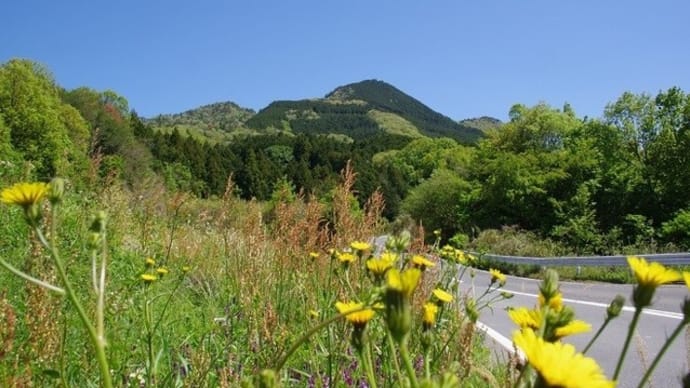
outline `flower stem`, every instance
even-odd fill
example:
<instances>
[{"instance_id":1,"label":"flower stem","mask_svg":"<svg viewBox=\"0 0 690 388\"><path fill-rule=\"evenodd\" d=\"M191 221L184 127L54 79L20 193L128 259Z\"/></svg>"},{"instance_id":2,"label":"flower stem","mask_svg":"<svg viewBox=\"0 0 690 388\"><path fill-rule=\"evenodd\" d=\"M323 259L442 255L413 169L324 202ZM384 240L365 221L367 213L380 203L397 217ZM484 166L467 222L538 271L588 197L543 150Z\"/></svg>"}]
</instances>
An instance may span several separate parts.
<instances>
[{"instance_id":1,"label":"flower stem","mask_svg":"<svg viewBox=\"0 0 690 388\"><path fill-rule=\"evenodd\" d=\"M65 295L65 290L59 287L46 282L31 276L16 268L4 260L5 259L0 258L0 264L6 269L15 275L23 279L57 293L61 295Z\"/></svg>"},{"instance_id":2,"label":"flower stem","mask_svg":"<svg viewBox=\"0 0 690 388\"><path fill-rule=\"evenodd\" d=\"M407 335L400 343L400 355L404 363L407 374L410 382L410 386L413 388L417 388L419 385L417 380L415 371L413 366L412 361L409 355L408 342Z\"/></svg>"},{"instance_id":3,"label":"flower stem","mask_svg":"<svg viewBox=\"0 0 690 388\"><path fill-rule=\"evenodd\" d=\"M50 252L58 272L58 274L65 288L68 297L70 301L75 307L78 313L80 319L87 332L96 352L96 356L99 366L103 388L112 388L112 383L105 350L104 342L98 335L95 328L89 319L83 307L79 301L73 288L67 276L66 270L55 246L49 244L40 229L34 225L34 230L40 241Z\"/></svg>"},{"instance_id":4,"label":"flower stem","mask_svg":"<svg viewBox=\"0 0 690 388\"><path fill-rule=\"evenodd\" d=\"M640 315L642 311L642 307L636 307L632 320L630 324L626 340L616 367L612 380L617 381L620 372L622 368L622 365L626 355L628 349Z\"/></svg>"},{"instance_id":5,"label":"flower stem","mask_svg":"<svg viewBox=\"0 0 690 388\"><path fill-rule=\"evenodd\" d=\"M684 318L676 328L672 334L667 340L664 344L648 369L640 381L638 388L642 388L651 375L653 371L667 350L681 332L688 322Z\"/></svg>"},{"instance_id":6,"label":"flower stem","mask_svg":"<svg viewBox=\"0 0 690 388\"><path fill-rule=\"evenodd\" d=\"M396 356L395 347L392 336L391 335L389 331L387 333L387 341L389 346L390 352L390 358L392 359L394 367L398 376L400 383L403 379L403 375L398 361L398 357Z\"/></svg>"},{"instance_id":7,"label":"flower stem","mask_svg":"<svg viewBox=\"0 0 690 388\"><path fill-rule=\"evenodd\" d=\"M278 361L274 370L277 374L292 354L304 343L314 334L323 328L340 319L345 316L341 314L338 314L325 321L324 321L312 328L300 337L287 351ZM358 310L354 310L349 313L351 313L362 310L366 307L361 308L363 309Z\"/></svg>"},{"instance_id":8,"label":"flower stem","mask_svg":"<svg viewBox=\"0 0 690 388\"><path fill-rule=\"evenodd\" d=\"M582 352L583 355L587 353L587 352L600 335L604 330L612 318L607 318L603 323L602 325L586 346Z\"/></svg>"},{"instance_id":9,"label":"flower stem","mask_svg":"<svg viewBox=\"0 0 690 388\"><path fill-rule=\"evenodd\" d=\"M368 339L366 339L361 352L360 353L360 360L365 370L366 375L369 383L369 386L373 388L377 388L376 380L373 371L373 365L371 357L371 348Z\"/></svg>"}]
</instances>

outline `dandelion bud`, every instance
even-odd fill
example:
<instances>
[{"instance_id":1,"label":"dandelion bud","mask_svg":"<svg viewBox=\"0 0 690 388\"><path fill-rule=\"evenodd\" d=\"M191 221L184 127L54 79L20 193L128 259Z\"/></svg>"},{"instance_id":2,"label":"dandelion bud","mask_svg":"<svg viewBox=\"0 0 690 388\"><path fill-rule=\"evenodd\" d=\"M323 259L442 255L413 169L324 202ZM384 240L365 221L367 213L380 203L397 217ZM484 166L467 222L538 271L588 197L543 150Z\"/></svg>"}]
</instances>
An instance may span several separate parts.
<instances>
[{"instance_id":1,"label":"dandelion bud","mask_svg":"<svg viewBox=\"0 0 690 388\"><path fill-rule=\"evenodd\" d=\"M411 300L413 292L416 288L421 276L421 271L416 268L410 268L401 273L396 269L390 269L387 273L387 279L385 296L386 318L388 327L394 339L400 344L412 328Z\"/></svg>"},{"instance_id":2,"label":"dandelion bud","mask_svg":"<svg viewBox=\"0 0 690 388\"><path fill-rule=\"evenodd\" d=\"M479 312L476 308L476 304L475 300L470 298L466 300L465 305L465 311L468 318L472 323L476 323L479 317Z\"/></svg>"},{"instance_id":3,"label":"dandelion bud","mask_svg":"<svg viewBox=\"0 0 690 388\"><path fill-rule=\"evenodd\" d=\"M87 240L87 245L90 250L96 250L101 245L102 241L102 235L103 234L99 233L90 232L88 235Z\"/></svg>"},{"instance_id":4,"label":"dandelion bud","mask_svg":"<svg viewBox=\"0 0 690 388\"><path fill-rule=\"evenodd\" d=\"M48 198L50 202L54 205L60 203L64 195L65 181L61 178L53 178L50 183L48 193Z\"/></svg>"},{"instance_id":5,"label":"dandelion bud","mask_svg":"<svg viewBox=\"0 0 690 388\"><path fill-rule=\"evenodd\" d=\"M625 300L625 298L621 295L616 295L616 296L612 301L608 307L607 310L607 319L611 319L616 317L619 316L622 310Z\"/></svg>"},{"instance_id":6,"label":"dandelion bud","mask_svg":"<svg viewBox=\"0 0 690 388\"><path fill-rule=\"evenodd\" d=\"M551 269L547 269L544 275L544 278L540 286L540 292L543 296L547 305L551 299L559 293L559 278L558 274L555 270Z\"/></svg>"},{"instance_id":7,"label":"dandelion bud","mask_svg":"<svg viewBox=\"0 0 690 388\"><path fill-rule=\"evenodd\" d=\"M97 233L103 233L105 230L107 214L103 211L98 211L95 216L90 227L90 231Z\"/></svg>"},{"instance_id":8,"label":"dandelion bud","mask_svg":"<svg viewBox=\"0 0 690 388\"><path fill-rule=\"evenodd\" d=\"M271 369L265 369L260 372L258 379L258 388L274 388L279 386L278 382L278 378L275 371Z\"/></svg>"}]
</instances>

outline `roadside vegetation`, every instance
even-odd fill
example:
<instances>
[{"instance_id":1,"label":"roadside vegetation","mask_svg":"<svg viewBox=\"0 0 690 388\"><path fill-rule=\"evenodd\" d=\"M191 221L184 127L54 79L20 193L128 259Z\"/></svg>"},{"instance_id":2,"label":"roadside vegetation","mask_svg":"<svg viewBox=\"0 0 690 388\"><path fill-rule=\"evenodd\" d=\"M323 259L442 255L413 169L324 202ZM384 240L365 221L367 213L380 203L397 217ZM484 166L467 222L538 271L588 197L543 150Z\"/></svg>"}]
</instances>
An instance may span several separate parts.
<instances>
[{"instance_id":1,"label":"roadside vegetation","mask_svg":"<svg viewBox=\"0 0 690 388\"><path fill-rule=\"evenodd\" d=\"M540 303L512 318L520 328L513 339L529 360L495 364L475 326L483 310L512 295L502 292L506 272L529 274L534 268L500 267L466 253L471 251L540 256L653 252L687 249L690 239L688 174L690 98L676 87L652 97L627 93L607 108L602 119L577 118L571 108L513 106L509 122L471 143L438 136L465 128L405 95L399 120L388 103L403 92L379 81L365 82L337 94L339 98L356 98L357 103L299 101L305 117L288 102L276 103L262 116L231 105L211 105L198 112L158 117L165 130L138 116L118 93L87 88L63 90L44 67L26 60L11 60L0 67L0 306L0 385L5 386L361 386L612 386L596 364L559 340L584 328L562 302L556 272L545 271ZM634 278L633 301L638 310L649 305L656 286L689 279L685 273L630 258L626 278L611 272L609 282ZM456 283L475 266L492 270L492 280L475 295L459 295ZM543 354L572 358L582 377L549 373L549 366L537 363ZM385 131L370 117L367 103L385 112L385 122L399 131ZM182 131L176 122L180 117L214 135L211 140L200 131ZM386 248L371 246L373 237L392 234ZM230 121L216 120L214 113L233 111ZM231 136L218 136L216 127L233 128ZM690 309L683 307L686 318L669 342L686 326ZM268 122L284 125L283 129L260 127Z\"/></svg>"}]
</instances>

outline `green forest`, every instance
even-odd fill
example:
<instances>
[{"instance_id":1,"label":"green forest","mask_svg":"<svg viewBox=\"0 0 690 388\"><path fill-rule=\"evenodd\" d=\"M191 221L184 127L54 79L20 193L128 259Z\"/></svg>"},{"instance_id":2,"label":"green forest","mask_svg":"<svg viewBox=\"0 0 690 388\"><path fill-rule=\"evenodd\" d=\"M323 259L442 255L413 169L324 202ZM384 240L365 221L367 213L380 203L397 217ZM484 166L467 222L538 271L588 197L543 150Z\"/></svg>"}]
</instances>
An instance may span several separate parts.
<instances>
[{"instance_id":1,"label":"green forest","mask_svg":"<svg viewBox=\"0 0 690 388\"><path fill-rule=\"evenodd\" d=\"M84 191L107 184L121 184L133 193L157 181L173 192L185 192L204 199L220 198L231 180L237 197L267 203L286 190L326 203L348 162L356 173L353 207L360 209L374 193L380 193L385 203L384 215L392 227L422 225L430 239L438 229L443 239L464 246L493 234L525 238L538 245L549 245L547 253L606 254L633 250L660 251L690 248L690 96L676 87L652 95L626 92L603 108L600 118L579 117L568 103L561 107L516 104L509 108L509 120L480 130L451 120L382 81L368 81L341 87L322 99L274 102L260 112L218 104L210 105L202 112L141 118L125 97L111 90L99 91L86 86L70 90L61 87L47 68L31 61L16 59L0 65L0 176L6 184L27 179L47 181L56 176L65 177L74 189ZM418 136L388 131L369 114L373 109L395 116L418 129Z\"/></svg>"}]
</instances>

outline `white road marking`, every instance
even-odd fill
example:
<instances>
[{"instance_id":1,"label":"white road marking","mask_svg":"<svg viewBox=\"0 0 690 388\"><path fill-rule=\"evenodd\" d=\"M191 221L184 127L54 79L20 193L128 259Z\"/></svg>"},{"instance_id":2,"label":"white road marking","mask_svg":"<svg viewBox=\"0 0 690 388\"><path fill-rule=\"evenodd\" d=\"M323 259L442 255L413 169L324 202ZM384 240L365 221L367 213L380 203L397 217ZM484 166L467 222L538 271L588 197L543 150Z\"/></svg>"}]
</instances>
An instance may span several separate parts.
<instances>
[{"instance_id":1,"label":"white road marking","mask_svg":"<svg viewBox=\"0 0 690 388\"><path fill-rule=\"evenodd\" d=\"M513 344L512 340L509 339L490 327L477 320L476 325L478 329L484 332L496 342L504 348L510 353L514 353L516 349ZM517 349L517 354L521 361L524 361L526 358L523 352L519 349Z\"/></svg>"},{"instance_id":2,"label":"white road marking","mask_svg":"<svg viewBox=\"0 0 690 388\"><path fill-rule=\"evenodd\" d=\"M645 314L679 320L683 320L683 314L679 313L666 311L662 310L650 309L646 308L641 312ZM604 308L608 308L609 305L603 303L563 298L563 302L585 305ZM536 298L539 297L535 294L528 293L517 291L509 290L505 289L504 291L517 295L528 296ZM634 312L635 308L631 306L624 306L622 311L630 312Z\"/></svg>"}]
</instances>

